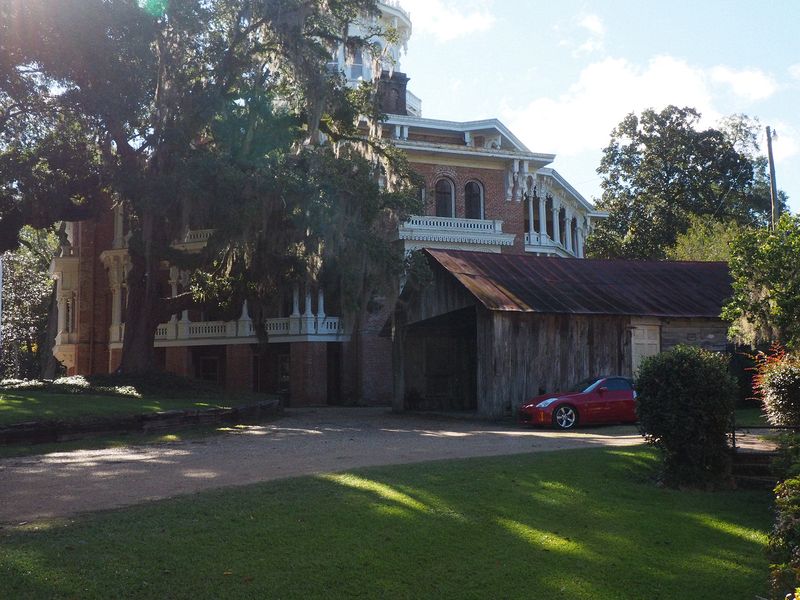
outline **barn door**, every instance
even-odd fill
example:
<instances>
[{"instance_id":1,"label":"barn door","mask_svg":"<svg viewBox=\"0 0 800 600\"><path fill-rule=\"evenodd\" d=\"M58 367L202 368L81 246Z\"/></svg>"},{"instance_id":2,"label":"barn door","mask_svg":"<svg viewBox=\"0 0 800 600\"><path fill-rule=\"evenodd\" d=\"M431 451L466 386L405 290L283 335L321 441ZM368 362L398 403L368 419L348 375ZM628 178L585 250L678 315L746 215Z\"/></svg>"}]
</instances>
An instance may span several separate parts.
<instances>
[{"instance_id":1,"label":"barn door","mask_svg":"<svg viewBox=\"0 0 800 600\"><path fill-rule=\"evenodd\" d=\"M658 322L632 319L632 374L635 378L638 369L643 359L647 357L660 353L660 325Z\"/></svg>"}]
</instances>

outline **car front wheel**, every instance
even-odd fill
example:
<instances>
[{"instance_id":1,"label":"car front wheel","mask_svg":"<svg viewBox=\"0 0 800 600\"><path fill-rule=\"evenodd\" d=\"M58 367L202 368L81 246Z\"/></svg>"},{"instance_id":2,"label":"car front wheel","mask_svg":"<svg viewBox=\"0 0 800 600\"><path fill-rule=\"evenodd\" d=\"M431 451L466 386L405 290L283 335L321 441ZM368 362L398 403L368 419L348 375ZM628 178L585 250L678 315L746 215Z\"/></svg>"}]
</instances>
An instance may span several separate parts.
<instances>
[{"instance_id":1,"label":"car front wheel","mask_svg":"<svg viewBox=\"0 0 800 600\"><path fill-rule=\"evenodd\" d=\"M553 412L553 422L554 426L560 429L565 430L574 428L578 422L578 415L576 409L569 405L561 405Z\"/></svg>"}]
</instances>

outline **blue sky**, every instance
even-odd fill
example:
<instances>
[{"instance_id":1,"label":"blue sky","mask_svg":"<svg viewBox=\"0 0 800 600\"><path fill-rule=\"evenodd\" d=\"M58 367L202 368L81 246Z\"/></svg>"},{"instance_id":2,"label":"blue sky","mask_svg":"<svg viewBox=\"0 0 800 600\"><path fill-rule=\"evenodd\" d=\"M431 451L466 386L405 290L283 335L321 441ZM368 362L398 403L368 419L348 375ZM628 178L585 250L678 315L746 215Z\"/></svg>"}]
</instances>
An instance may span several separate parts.
<instances>
[{"instance_id":1,"label":"blue sky","mask_svg":"<svg viewBox=\"0 0 800 600\"><path fill-rule=\"evenodd\" d=\"M779 133L774 145L777 185L789 195L792 212L800 212L800 0L752 2L623 0L530 2L518 0L399 0L411 14L414 31L400 68L411 77L410 90L422 98L423 117L459 120L498 117L534 151L557 153L554 165L587 199L600 196L599 177L595 171L612 129L628 112L674 104L695 107L703 114L703 126L713 126L726 115L740 112L760 119L762 126L762 151L767 152L763 126L770 125Z\"/></svg>"}]
</instances>

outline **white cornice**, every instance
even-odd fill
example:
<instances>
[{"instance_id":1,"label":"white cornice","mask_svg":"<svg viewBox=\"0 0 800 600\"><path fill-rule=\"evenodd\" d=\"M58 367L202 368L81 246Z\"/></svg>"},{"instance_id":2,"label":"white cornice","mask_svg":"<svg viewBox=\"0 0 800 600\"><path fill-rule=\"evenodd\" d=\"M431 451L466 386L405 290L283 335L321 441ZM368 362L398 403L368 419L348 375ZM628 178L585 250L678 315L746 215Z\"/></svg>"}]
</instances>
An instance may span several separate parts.
<instances>
[{"instance_id":1,"label":"white cornice","mask_svg":"<svg viewBox=\"0 0 800 600\"><path fill-rule=\"evenodd\" d=\"M577 190L558 173L554 168L544 167L538 170L539 174L553 178L557 183L586 209L589 213L593 213L595 209L594 205L583 197Z\"/></svg>"},{"instance_id":2,"label":"white cornice","mask_svg":"<svg viewBox=\"0 0 800 600\"><path fill-rule=\"evenodd\" d=\"M409 229L403 229L401 228L399 232L399 239L404 241L435 242L455 244L463 244L487 246L513 246L515 238L515 234L490 234L484 235L442 231L438 232Z\"/></svg>"},{"instance_id":3,"label":"white cornice","mask_svg":"<svg viewBox=\"0 0 800 600\"><path fill-rule=\"evenodd\" d=\"M499 119L490 119L474 121L460 122L434 119L403 115L389 114L386 123L390 124L442 130L460 133L482 129L495 129L509 140L520 152L533 154ZM539 156L551 156L553 161L554 155L542 154L535 154Z\"/></svg>"},{"instance_id":4,"label":"white cornice","mask_svg":"<svg viewBox=\"0 0 800 600\"><path fill-rule=\"evenodd\" d=\"M535 161L543 165L548 164L555 159L555 155L549 154L544 154L507 150L476 148L465 146L458 146L447 144L440 144L407 140L395 140L391 142L398 148L408 151L416 151L476 157L475 156L497 158L506 160L513 159Z\"/></svg>"}]
</instances>

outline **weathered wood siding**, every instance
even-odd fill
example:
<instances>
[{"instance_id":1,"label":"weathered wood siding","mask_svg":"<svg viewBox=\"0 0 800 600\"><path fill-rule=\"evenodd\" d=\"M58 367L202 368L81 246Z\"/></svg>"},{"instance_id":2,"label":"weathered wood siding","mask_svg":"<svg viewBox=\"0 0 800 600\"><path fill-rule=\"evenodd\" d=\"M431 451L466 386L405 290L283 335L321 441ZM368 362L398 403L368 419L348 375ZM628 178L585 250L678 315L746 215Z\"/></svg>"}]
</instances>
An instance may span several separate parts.
<instances>
[{"instance_id":1,"label":"weathered wood siding","mask_svg":"<svg viewBox=\"0 0 800 600\"><path fill-rule=\"evenodd\" d=\"M629 317L538 314L502 312L494 312L478 309L477 320L477 388L478 412L488 417L500 417L515 413L519 406L530 398L543 393L565 391L584 378L600 375L617 375L630 376L631 355L630 346Z\"/></svg>"},{"instance_id":2,"label":"weathered wood siding","mask_svg":"<svg viewBox=\"0 0 800 600\"><path fill-rule=\"evenodd\" d=\"M686 344L698 346L714 351L725 352L728 344L727 334L728 324L720 319L663 319L661 323L661 352L666 351L679 344Z\"/></svg>"},{"instance_id":3,"label":"weathered wood siding","mask_svg":"<svg viewBox=\"0 0 800 600\"><path fill-rule=\"evenodd\" d=\"M453 276L448 273L444 272L442 268L432 264L434 272L434 278L432 282L409 298L402 302L402 309L404 313L404 323L408 325L440 316L462 309L477 305L477 300L458 283Z\"/></svg>"}]
</instances>

